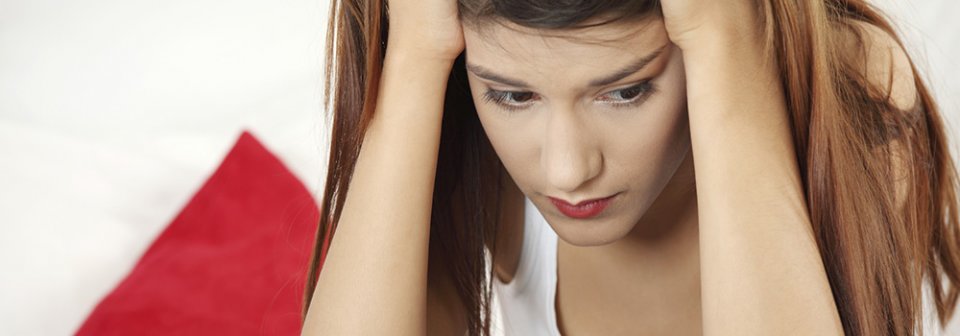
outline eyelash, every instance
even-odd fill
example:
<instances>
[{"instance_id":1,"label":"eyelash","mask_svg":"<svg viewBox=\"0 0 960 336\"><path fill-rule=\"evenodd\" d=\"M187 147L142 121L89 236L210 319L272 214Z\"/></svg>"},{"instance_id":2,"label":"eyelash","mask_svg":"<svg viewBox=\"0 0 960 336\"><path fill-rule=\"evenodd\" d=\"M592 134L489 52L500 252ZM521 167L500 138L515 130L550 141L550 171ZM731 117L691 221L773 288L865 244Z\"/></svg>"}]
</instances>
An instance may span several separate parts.
<instances>
[{"instance_id":1,"label":"eyelash","mask_svg":"<svg viewBox=\"0 0 960 336\"><path fill-rule=\"evenodd\" d=\"M503 91L488 89L483 95L483 100L498 106L500 108L509 111L518 111L526 108L533 103L529 101L517 104L508 102L512 95L529 95L536 97L536 93L520 91ZM617 93L621 93L635 90L639 90L636 96L628 100L620 102L611 102L609 104L619 108L627 108L637 106L641 104L651 95L657 91L656 86L648 80L626 88L608 92L602 95L605 96Z\"/></svg>"}]
</instances>

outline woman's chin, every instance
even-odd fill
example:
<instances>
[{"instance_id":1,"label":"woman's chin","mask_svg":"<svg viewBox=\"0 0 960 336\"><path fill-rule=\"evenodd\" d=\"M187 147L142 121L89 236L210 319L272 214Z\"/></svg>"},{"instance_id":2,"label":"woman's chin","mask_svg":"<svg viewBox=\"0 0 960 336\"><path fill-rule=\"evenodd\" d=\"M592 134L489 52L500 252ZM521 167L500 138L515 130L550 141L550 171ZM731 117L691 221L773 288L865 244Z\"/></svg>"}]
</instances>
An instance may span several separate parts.
<instances>
[{"instance_id":1,"label":"woman's chin","mask_svg":"<svg viewBox=\"0 0 960 336\"><path fill-rule=\"evenodd\" d=\"M568 215L556 208L547 209L552 211L540 211L544 218L560 239L570 245L581 247L591 247L607 245L618 241L629 235L640 221L644 214L651 205L649 198L645 198L639 202L629 197L629 193L623 193L608 207L593 217L581 218L571 217L576 214Z\"/></svg>"},{"instance_id":2,"label":"woman's chin","mask_svg":"<svg viewBox=\"0 0 960 336\"><path fill-rule=\"evenodd\" d=\"M565 218L563 219L547 219L547 221L556 233L558 237L568 244L580 247L593 247L606 245L617 241L628 235L636 222L623 223L623 219L584 220Z\"/></svg>"}]
</instances>

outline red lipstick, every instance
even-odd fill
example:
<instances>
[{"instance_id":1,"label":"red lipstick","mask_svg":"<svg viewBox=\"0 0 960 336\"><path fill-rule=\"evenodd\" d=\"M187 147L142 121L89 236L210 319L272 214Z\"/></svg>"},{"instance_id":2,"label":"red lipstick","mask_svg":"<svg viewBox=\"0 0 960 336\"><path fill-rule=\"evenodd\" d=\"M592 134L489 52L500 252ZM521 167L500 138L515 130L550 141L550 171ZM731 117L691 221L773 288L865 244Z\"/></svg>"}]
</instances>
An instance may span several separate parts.
<instances>
[{"instance_id":1,"label":"red lipstick","mask_svg":"<svg viewBox=\"0 0 960 336\"><path fill-rule=\"evenodd\" d=\"M565 215L572 218L583 219L593 217L599 214L608 206L611 201L617 194L604 198L583 201L575 205L573 205L563 200L551 197L548 197L557 208L561 212Z\"/></svg>"}]
</instances>

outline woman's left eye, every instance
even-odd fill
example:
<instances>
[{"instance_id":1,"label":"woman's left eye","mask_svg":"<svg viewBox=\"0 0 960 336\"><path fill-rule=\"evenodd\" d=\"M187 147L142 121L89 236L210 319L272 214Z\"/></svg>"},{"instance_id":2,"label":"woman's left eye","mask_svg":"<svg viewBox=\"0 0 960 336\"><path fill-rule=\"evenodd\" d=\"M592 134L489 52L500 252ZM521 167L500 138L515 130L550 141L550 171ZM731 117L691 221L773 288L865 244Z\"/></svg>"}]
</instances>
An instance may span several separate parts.
<instances>
[{"instance_id":1,"label":"woman's left eye","mask_svg":"<svg viewBox=\"0 0 960 336\"><path fill-rule=\"evenodd\" d=\"M617 105L632 105L642 103L645 99L656 90L650 81L646 81L630 87L609 92L602 95L598 100Z\"/></svg>"}]
</instances>

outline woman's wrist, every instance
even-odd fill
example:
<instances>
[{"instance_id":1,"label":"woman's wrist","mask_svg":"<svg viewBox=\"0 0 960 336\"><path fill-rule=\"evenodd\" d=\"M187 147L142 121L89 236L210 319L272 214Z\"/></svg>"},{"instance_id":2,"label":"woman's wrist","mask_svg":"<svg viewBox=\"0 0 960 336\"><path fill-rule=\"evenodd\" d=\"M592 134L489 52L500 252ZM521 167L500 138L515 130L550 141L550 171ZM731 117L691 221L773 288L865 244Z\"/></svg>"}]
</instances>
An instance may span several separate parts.
<instances>
[{"instance_id":1,"label":"woman's wrist","mask_svg":"<svg viewBox=\"0 0 960 336\"><path fill-rule=\"evenodd\" d=\"M391 64L414 67L420 70L437 71L443 72L448 74L457 57L451 57L412 46L401 45L388 45L385 55L384 62L384 66Z\"/></svg>"},{"instance_id":2,"label":"woman's wrist","mask_svg":"<svg viewBox=\"0 0 960 336\"><path fill-rule=\"evenodd\" d=\"M411 76L419 78L428 78L428 80L443 82L439 84L445 85L456 58L451 58L410 46L397 44L388 46L386 51L383 65L384 67L384 74L389 73L396 75L402 80L406 81L413 80Z\"/></svg>"},{"instance_id":3,"label":"woman's wrist","mask_svg":"<svg viewBox=\"0 0 960 336\"><path fill-rule=\"evenodd\" d=\"M685 54L696 54L702 51L708 53L720 49L724 49L750 47L763 44L765 28L761 16L761 10L755 6L755 2L751 0L733 0L694 5L688 3L665 13L665 23L671 39ZM679 10L686 6L695 6L696 9Z\"/></svg>"},{"instance_id":4,"label":"woman's wrist","mask_svg":"<svg viewBox=\"0 0 960 336\"><path fill-rule=\"evenodd\" d=\"M424 43L415 39L390 36L387 42L387 54L393 53L394 54L421 60L432 63L444 64L448 63L452 66L453 63L463 50L463 46L447 46L442 43Z\"/></svg>"},{"instance_id":5,"label":"woman's wrist","mask_svg":"<svg viewBox=\"0 0 960 336\"><path fill-rule=\"evenodd\" d=\"M763 54L764 38L763 30L760 24L751 24L744 22L738 23L717 23L702 26L694 32L689 32L674 42L683 52L686 62L688 56L697 59L731 55L739 57L748 56L752 58Z\"/></svg>"},{"instance_id":6,"label":"woman's wrist","mask_svg":"<svg viewBox=\"0 0 960 336\"><path fill-rule=\"evenodd\" d=\"M692 40L685 48L681 47L687 80L687 92L691 113L699 113L700 107L718 107L724 104L736 105L739 100L753 100L749 96L761 94L783 94L777 90L780 83L776 59L765 48L759 34L747 35L728 32L718 33L712 36L703 35L702 39ZM730 105L726 110L735 111Z\"/></svg>"},{"instance_id":7,"label":"woman's wrist","mask_svg":"<svg viewBox=\"0 0 960 336\"><path fill-rule=\"evenodd\" d=\"M417 49L392 46L387 48L381 73L379 99L378 105L389 99L392 105L400 102L400 106L419 106L415 109L403 111L401 114L408 116L416 115L431 118L439 118L442 114L443 96L454 61L425 54ZM381 109L385 111L398 110L397 106L391 109Z\"/></svg>"}]
</instances>

